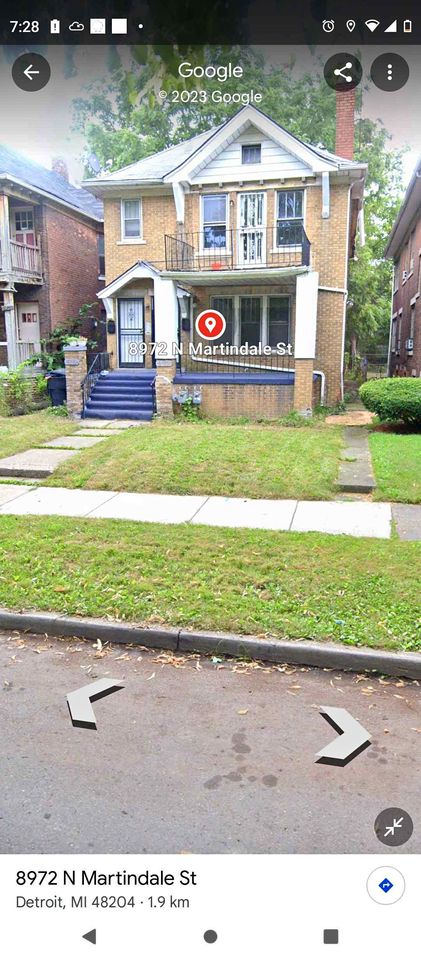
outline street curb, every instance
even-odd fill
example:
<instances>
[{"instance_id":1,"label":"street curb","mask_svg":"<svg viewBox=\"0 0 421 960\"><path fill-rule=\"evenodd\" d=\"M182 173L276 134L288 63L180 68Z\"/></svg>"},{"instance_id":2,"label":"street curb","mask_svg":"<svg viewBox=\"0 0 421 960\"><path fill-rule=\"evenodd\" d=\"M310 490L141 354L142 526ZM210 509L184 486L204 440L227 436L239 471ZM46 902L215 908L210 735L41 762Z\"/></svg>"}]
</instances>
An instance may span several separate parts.
<instances>
[{"instance_id":1,"label":"street curb","mask_svg":"<svg viewBox=\"0 0 421 960\"><path fill-rule=\"evenodd\" d=\"M20 631L59 637L68 636L89 640L100 638L102 642L135 644L179 652L196 652L245 659L256 659L274 663L288 663L307 666L357 672L374 671L381 674L421 680L421 655L410 653L397 653L314 642L279 640L273 638L261 639L257 637L157 627L142 627L134 623L115 623L92 618L82 618L50 613L21 613L0 609L0 629Z\"/></svg>"}]
</instances>

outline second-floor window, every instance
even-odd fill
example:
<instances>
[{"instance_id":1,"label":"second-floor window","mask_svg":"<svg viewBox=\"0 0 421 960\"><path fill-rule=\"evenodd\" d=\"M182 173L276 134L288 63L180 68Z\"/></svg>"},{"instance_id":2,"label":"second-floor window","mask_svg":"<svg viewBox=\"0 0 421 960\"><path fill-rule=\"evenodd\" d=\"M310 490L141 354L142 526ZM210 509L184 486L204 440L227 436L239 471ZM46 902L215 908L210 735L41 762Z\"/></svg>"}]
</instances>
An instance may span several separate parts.
<instances>
[{"instance_id":1,"label":"second-floor window","mask_svg":"<svg viewBox=\"0 0 421 960\"><path fill-rule=\"evenodd\" d=\"M16 242L31 246L35 246L34 219L33 208L25 208L21 207L16 209L13 212L14 228L14 238Z\"/></svg>"},{"instance_id":2,"label":"second-floor window","mask_svg":"<svg viewBox=\"0 0 421 960\"><path fill-rule=\"evenodd\" d=\"M142 238L142 210L141 199L135 200L121 200L121 207L122 240L133 240Z\"/></svg>"},{"instance_id":3,"label":"second-floor window","mask_svg":"<svg viewBox=\"0 0 421 960\"><path fill-rule=\"evenodd\" d=\"M223 194L211 194L202 196L203 249L223 249L227 247L227 195Z\"/></svg>"},{"instance_id":4,"label":"second-floor window","mask_svg":"<svg viewBox=\"0 0 421 960\"><path fill-rule=\"evenodd\" d=\"M298 245L302 243L302 239L304 222L304 190L286 190L278 192L277 197L276 243L277 247L282 247L292 245Z\"/></svg>"}]
</instances>

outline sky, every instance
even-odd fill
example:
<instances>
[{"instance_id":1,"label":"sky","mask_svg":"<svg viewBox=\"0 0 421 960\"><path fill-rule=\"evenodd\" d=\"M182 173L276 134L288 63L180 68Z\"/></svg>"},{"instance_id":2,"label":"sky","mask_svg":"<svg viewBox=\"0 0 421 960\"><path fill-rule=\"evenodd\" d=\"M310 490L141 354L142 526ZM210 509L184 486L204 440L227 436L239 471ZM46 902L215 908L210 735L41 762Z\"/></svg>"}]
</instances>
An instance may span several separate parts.
<instances>
[{"instance_id":1,"label":"sky","mask_svg":"<svg viewBox=\"0 0 421 960\"><path fill-rule=\"evenodd\" d=\"M52 78L43 90L36 93L26 93L18 89L11 79L11 47L0 50L0 85L2 100L2 116L8 120L2 123L0 141L50 169L53 156L60 155L66 159L72 181L78 183L83 175L81 157L84 146L82 137L71 128L73 99L82 95L87 84L107 74L107 47L78 47L76 54L77 75L69 79L63 77L64 47L50 47L47 55L52 69ZM421 113L420 88L421 60L419 47L405 47L405 56L410 68L410 77L406 86L398 92L382 92L371 83L369 91L364 93L363 114L373 119L381 118L392 135L391 148L410 147L404 159L405 186L409 180L421 151ZM299 63L295 70L311 70L313 60L311 51L305 47L272 48L266 46L265 51L268 60L275 62L295 54ZM368 46L361 55L364 72L368 76L372 61L381 53L385 53L385 47ZM316 50L317 55L326 60L332 55L332 47L321 47ZM402 47L395 50L402 55Z\"/></svg>"}]
</instances>

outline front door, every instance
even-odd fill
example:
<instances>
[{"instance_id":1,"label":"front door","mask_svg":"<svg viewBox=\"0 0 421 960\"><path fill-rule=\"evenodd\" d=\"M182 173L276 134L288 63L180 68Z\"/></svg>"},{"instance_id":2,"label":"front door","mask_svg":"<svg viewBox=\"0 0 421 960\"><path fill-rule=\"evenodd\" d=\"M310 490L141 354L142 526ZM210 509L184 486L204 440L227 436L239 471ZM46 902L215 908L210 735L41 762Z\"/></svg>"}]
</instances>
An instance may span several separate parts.
<instances>
[{"instance_id":1,"label":"front door","mask_svg":"<svg viewBox=\"0 0 421 960\"><path fill-rule=\"evenodd\" d=\"M17 334L18 362L20 363L27 359L33 354L39 351L41 346L40 341L40 331L39 306L37 302L19 302L17 305Z\"/></svg>"},{"instance_id":2,"label":"front door","mask_svg":"<svg viewBox=\"0 0 421 960\"><path fill-rule=\"evenodd\" d=\"M144 366L144 298L134 298L132 299L118 299L118 306L119 332L119 367L125 367Z\"/></svg>"},{"instance_id":3,"label":"front door","mask_svg":"<svg viewBox=\"0 0 421 960\"><path fill-rule=\"evenodd\" d=\"M263 264L265 256L264 215L265 197L263 192L241 193L240 196L239 217L240 221L239 238L239 265L247 265Z\"/></svg>"}]
</instances>

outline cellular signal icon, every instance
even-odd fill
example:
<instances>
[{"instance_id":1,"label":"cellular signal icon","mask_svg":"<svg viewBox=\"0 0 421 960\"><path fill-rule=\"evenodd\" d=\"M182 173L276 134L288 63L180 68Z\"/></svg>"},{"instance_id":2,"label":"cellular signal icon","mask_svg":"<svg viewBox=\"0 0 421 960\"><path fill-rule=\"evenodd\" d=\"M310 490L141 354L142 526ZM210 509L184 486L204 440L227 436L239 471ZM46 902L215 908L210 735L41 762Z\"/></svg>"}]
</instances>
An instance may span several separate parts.
<instances>
[{"instance_id":1,"label":"cellular signal icon","mask_svg":"<svg viewBox=\"0 0 421 960\"><path fill-rule=\"evenodd\" d=\"M379 27L380 23L381 22L375 19L370 19L366 21L365 20L365 24L370 31L373 32Z\"/></svg>"},{"instance_id":2,"label":"cellular signal icon","mask_svg":"<svg viewBox=\"0 0 421 960\"><path fill-rule=\"evenodd\" d=\"M384 32L389 33L396 33L398 28L397 19L395 19L385 30Z\"/></svg>"}]
</instances>

